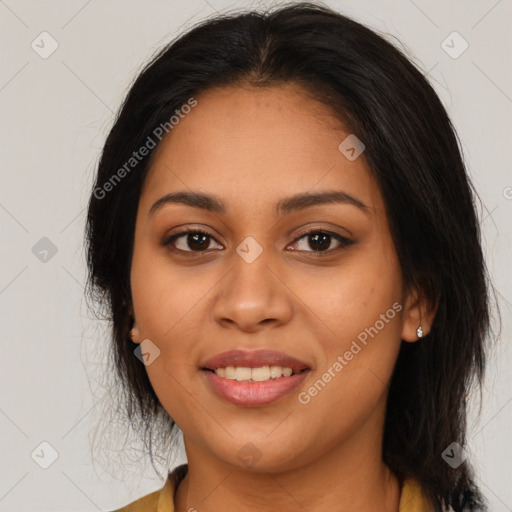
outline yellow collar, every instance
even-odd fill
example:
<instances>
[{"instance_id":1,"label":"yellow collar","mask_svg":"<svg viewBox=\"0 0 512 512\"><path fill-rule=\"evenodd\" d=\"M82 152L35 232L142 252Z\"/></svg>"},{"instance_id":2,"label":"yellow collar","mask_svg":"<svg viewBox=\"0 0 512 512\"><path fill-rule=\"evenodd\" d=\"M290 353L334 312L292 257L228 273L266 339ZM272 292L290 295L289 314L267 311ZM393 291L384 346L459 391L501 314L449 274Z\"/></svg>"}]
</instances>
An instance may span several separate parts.
<instances>
[{"instance_id":1,"label":"yellow collar","mask_svg":"<svg viewBox=\"0 0 512 512\"><path fill-rule=\"evenodd\" d=\"M146 496L114 512L174 512L174 497L176 489L187 473L188 469L188 464L182 464L174 469L169 475L162 489ZM433 510L424 496L418 483L411 479L406 479L402 487L399 505L399 512L432 512Z\"/></svg>"}]
</instances>

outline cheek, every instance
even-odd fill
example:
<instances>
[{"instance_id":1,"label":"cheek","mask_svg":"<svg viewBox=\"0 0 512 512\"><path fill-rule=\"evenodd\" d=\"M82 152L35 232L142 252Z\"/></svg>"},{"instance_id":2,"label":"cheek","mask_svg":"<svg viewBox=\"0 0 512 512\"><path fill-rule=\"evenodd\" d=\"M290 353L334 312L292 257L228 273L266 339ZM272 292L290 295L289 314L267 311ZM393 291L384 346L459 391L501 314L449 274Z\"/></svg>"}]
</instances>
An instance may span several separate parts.
<instances>
[{"instance_id":1,"label":"cheek","mask_svg":"<svg viewBox=\"0 0 512 512\"><path fill-rule=\"evenodd\" d=\"M134 253L131 272L131 287L133 303L141 339L149 339L157 347L158 355L150 365L145 367L152 386L160 401L171 417L180 425L189 417L193 417L201 409L187 391L187 378L198 370L194 355L194 349L198 336L198 328L205 315L201 314L202 303L213 286L206 275L200 276L192 268L188 269L170 265L165 256L139 244Z\"/></svg>"},{"instance_id":2,"label":"cheek","mask_svg":"<svg viewBox=\"0 0 512 512\"><path fill-rule=\"evenodd\" d=\"M205 274L203 279L195 273L192 268L181 268L176 265L171 265L164 252L145 247L139 247L134 254L131 272L131 288L134 307L141 336L151 339L161 344L177 336L186 340L191 338L184 331L187 327L186 317L198 306L211 287Z\"/></svg>"},{"instance_id":3,"label":"cheek","mask_svg":"<svg viewBox=\"0 0 512 512\"><path fill-rule=\"evenodd\" d=\"M306 386L299 398L300 406L312 429L322 429L325 439L333 440L350 437L363 429L363 425L371 418L375 419L374 413L378 415L384 411L388 385L391 378L400 347L401 317L401 306L399 302L391 303L386 292L376 302L375 290L371 300L366 304L365 296L352 295L353 300L350 307L345 307L346 302L336 304L333 300L329 315L326 320L335 334L317 339L322 348L323 355L314 377Z\"/></svg>"},{"instance_id":4,"label":"cheek","mask_svg":"<svg viewBox=\"0 0 512 512\"><path fill-rule=\"evenodd\" d=\"M322 348L323 356L319 364L317 379L307 390L303 401L309 401L316 407L337 416L336 424L342 425L347 421L347 427L367 415L386 391L398 354L401 342L402 319L401 272L397 259L382 249L379 255L363 251L330 276L323 278L323 282L317 280L318 286L304 285L304 292L308 298L308 305L328 328L321 331L326 336L318 336L318 342Z\"/></svg>"},{"instance_id":5,"label":"cheek","mask_svg":"<svg viewBox=\"0 0 512 512\"><path fill-rule=\"evenodd\" d=\"M307 307L303 311L309 318L310 322L316 321L322 329L323 334L327 334L330 340L325 346L336 344L341 349L344 343L356 338L361 332L379 322L377 328L393 338L401 331L399 311L402 299L402 284L400 267L393 253L386 252L385 247L379 245L379 250L363 250L355 252L337 267L326 269L316 273L302 276L297 272L287 278L293 282L293 289ZM382 320L387 328L382 330ZM382 314L386 317L381 320ZM393 308L394 303L399 304Z\"/></svg>"}]
</instances>

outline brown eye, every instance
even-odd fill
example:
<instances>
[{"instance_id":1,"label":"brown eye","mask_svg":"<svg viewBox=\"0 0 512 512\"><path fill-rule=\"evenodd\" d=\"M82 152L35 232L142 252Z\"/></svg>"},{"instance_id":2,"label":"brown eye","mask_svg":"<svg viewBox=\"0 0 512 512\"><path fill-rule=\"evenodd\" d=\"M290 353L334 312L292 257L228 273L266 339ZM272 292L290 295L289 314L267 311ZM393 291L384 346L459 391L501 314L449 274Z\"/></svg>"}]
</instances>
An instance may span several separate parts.
<instances>
[{"instance_id":1,"label":"brown eye","mask_svg":"<svg viewBox=\"0 0 512 512\"><path fill-rule=\"evenodd\" d=\"M319 253L330 253L354 243L352 241L336 233L329 232L318 230L311 230L302 234L296 239L294 243L300 242L303 238L305 240L301 248L297 249L301 251ZM338 242L338 247L330 248L333 242Z\"/></svg>"},{"instance_id":2,"label":"brown eye","mask_svg":"<svg viewBox=\"0 0 512 512\"><path fill-rule=\"evenodd\" d=\"M163 243L164 246L172 246L173 250L185 252L202 252L209 249L211 243L214 239L208 232L197 229L195 230L189 230L179 233L165 239Z\"/></svg>"}]
</instances>

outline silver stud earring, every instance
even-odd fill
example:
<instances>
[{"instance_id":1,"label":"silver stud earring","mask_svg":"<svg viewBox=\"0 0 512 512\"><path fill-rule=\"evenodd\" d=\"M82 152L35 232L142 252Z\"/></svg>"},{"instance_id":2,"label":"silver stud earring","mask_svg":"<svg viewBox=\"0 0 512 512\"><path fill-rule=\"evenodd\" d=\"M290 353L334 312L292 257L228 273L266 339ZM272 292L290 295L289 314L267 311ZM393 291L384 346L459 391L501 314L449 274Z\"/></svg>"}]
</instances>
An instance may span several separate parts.
<instances>
[{"instance_id":1,"label":"silver stud earring","mask_svg":"<svg viewBox=\"0 0 512 512\"><path fill-rule=\"evenodd\" d=\"M423 332L421 324L418 328L416 333L418 338L422 338L423 336Z\"/></svg>"}]
</instances>

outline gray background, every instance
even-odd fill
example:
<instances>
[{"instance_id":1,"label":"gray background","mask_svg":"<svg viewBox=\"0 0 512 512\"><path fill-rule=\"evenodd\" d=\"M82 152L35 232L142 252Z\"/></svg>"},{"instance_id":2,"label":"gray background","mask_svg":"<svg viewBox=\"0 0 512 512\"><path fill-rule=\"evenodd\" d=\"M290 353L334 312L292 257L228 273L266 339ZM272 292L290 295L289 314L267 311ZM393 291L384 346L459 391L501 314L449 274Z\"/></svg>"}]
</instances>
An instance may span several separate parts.
<instances>
[{"instance_id":1,"label":"gray background","mask_svg":"<svg viewBox=\"0 0 512 512\"><path fill-rule=\"evenodd\" d=\"M0 439L0 511L79 511L112 510L162 486L147 462L137 460L137 444L134 435L128 441L133 450L120 452L122 459L111 470L102 462L92 463L91 436L98 424L107 393L100 373L107 333L105 323L96 321L88 311L83 298L85 271L82 240L86 203L99 153L116 111L137 71L159 47L202 18L227 9L272 4L215 0L159 1L28 1L0 0L0 110L2 187L0 192L1 254L0 291L2 357L1 362ZM488 266L498 291L503 322L502 340L490 357L480 420L476 419L477 406L472 408L469 432L469 451L478 470L478 478L495 511L512 511L511 437L512 411L510 302L512 298L510 264L510 220L512 211L511 140L512 81L510 64L512 4L511 0L453 1L351 1L330 1L326 4L382 32L398 37L432 81L459 132L468 167L484 206L480 213ZM456 30L470 46L456 59L447 54L441 43ZM42 461L52 452L39 444L47 441L59 455L49 469L43 469L31 456ZM31 47L33 40L39 52L51 50L51 40L40 33L47 31L59 46L47 59ZM464 48L462 39L447 39L452 55ZM184 462L182 452L174 464Z\"/></svg>"}]
</instances>

